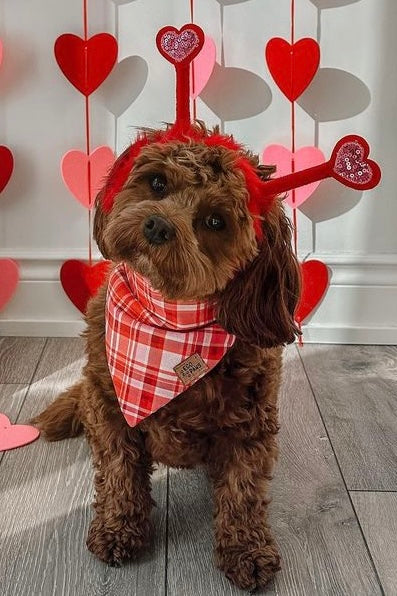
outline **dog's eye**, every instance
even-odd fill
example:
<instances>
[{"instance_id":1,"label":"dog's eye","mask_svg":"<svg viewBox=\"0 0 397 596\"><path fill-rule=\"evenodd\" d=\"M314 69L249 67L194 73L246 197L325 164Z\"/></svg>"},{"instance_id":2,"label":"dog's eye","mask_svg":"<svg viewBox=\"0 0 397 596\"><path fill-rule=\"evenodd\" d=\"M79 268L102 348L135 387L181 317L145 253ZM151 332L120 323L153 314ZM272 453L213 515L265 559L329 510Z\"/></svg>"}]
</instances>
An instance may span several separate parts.
<instances>
[{"instance_id":1,"label":"dog's eye","mask_svg":"<svg viewBox=\"0 0 397 596\"><path fill-rule=\"evenodd\" d=\"M223 230L225 227L225 221L221 215L217 213L212 213L206 217L204 221L206 227L211 230L218 231Z\"/></svg>"},{"instance_id":2,"label":"dog's eye","mask_svg":"<svg viewBox=\"0 0 397 596\"><path fill-rule=\"evenodd\" d=\"M162 196L166 193L167 189L167 181L166 179L163 175L157 174L155 175L154 175L149 179L149 183L152 190L157 194L161 196Z\"/></svg>"}]
</instances>

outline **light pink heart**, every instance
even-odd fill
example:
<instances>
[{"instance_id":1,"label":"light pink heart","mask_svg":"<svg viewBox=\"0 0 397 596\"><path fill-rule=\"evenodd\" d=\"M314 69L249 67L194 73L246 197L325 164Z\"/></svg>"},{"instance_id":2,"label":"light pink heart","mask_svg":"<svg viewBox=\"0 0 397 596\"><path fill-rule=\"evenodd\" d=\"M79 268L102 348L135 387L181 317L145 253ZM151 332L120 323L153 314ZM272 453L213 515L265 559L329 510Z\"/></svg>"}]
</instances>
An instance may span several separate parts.
<instances>
[{"instance_id":1,"label":"light pink heart","mask_svg":"<svg viewBox=\"0 0 397 596\"><path fill-rule=\"evenodd\" d=\"M198 97L205 87L213 71L216 60L216 46L214 41L210 36L205 36L203 46L199 53L192 63L192 67L190 71L190 77L191 81L190 86L191 91L190 95L193 100ZM193 83L192 69L194 69L194 86Z\"/></svg>"},{"instance_id":2,"label":"light pink heart","mask_svg":"<svg viewBox=\"0 0 397 596\"><path fill-rule=\"evenodd\" d=\"M3 45L1 39L0 41L0 65L1 65L3 57Z\"/></svg>"},{"instance_id":3,"label":"light pink heart","mask_svg":"<svg viewBox=\"0 0 397 596\"><path fill-rule=\"evenodd\" d=\"M0 310L6 305L13 295L15 291L18 284L19 278L19 269L17 264L11 259L0 259Z\"/></svg>"},{"instance_id":4,"label":"light pink heart","mask_svg":"<svg viewBox=\"0 0 397 596\"><path fill-rule=\"evenodd\" d=\"M26 445L32 442L38 438L40 434L39 430L32 426L26 425L12 424L6 415L0 413L0 452L12 449Z\"/></svg>"},{"instance_id":5,"label":"light pink heart","mask_svg":"<svg viewBox=\"0 0 397 596\"><path fill-rule=\"evenodd\" d=\"M320 149L311 146L300 148L293 154L290 149L284 146L275 144L267 147L262 154L262 160L264 164L277 166L277 170L274 176L278 178L292 173L292 159L294 156L294 171L300 171L321 164L325 162L325 157ZM290 206L296 208L303 204L313 193L319 185L321 181L316 181L295 190L295 202L293 202L293 194L290 190L285 200Z\"/></svg>"},{"instance_id":6,"label":"light pink heart","mask_svg":"<svg viewBox=\"0 0 397 596\"><path fill-rule=\"evenodd\" d=\"M89 156L84 152L77 150L70 150L63 156L61 164L61 172L63 180L66 186L77 200L86 208L91 209L94 203L97 194L103 186L104 180L115 160L114 154L111 148L106 146L101 146L92 151ZM90 172L90 186L88 182Z\"/></svg>"}]
</instances>

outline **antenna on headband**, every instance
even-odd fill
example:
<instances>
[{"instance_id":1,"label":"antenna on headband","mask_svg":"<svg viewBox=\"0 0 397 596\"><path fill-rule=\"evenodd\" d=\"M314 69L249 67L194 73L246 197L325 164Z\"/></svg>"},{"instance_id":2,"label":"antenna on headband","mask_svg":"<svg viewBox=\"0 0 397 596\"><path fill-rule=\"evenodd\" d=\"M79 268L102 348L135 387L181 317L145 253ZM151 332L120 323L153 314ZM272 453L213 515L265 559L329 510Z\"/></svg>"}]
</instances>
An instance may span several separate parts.
<instances>
[{"instance_id":1,"label":"antenna on headband","mask_svg":"<svg viewBox=\"0 0 397 596\"><path fill-rule=\"evenodd\" d=\"M381 172L377 163L372 160L368 159L370 148L365 139L357 135L350 135L342 138L336 145L329 161L323 164L264 182L262 186L263 197L280 194L307 184L327 178L332 177L344 185L357 190L368 190L377 186L381 178Z\"/></svg>"},{"instance_id":2,"label":"antenna on headband","mask_svg":"<svg viewBox=\"0 0 397 596\"><path fill-rule=\"evenodd\" d=\"M156 37L156 42L158 49L163 56L174 65L176 74L176 116L175 125L183 129L187 129L191 126L190 113L190 65L193 60L198 54L202 48L204 43L204 33L202 29L196 25L191 23L185 25L179 30L171 26L166 26L159 31Z\"/></svg>"}]
</instances>

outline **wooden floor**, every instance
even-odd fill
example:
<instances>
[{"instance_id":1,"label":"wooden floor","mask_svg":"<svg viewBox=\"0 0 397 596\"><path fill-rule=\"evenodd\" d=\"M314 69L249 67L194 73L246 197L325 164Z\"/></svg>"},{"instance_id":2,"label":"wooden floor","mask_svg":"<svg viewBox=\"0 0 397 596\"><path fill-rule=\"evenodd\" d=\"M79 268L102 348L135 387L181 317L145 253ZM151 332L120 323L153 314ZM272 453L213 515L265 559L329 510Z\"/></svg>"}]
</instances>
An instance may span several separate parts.
<instances>
[{"instance_id":1,"label":"wooden floor","mask_svg":"<svg viewBox=\"0 0 397 596\"><path fill-rule=\"evenodd\" d=\"M283 557L283 568L265 594L284 596L397 595L397 347L306 345L302 350L292 346L286 350L281 404L280 459L272 489L271 523ZM214 568L212 554L211 493L205 478L200 471L157 470L153 483L157 506L153 516L156 538L153 548L139 564L114 569L100 563L85 548L85 538L91 517L92 473L87 445L82 438L47 445L41 439L29 446L0 454L0 596L136 596L228 596L242 594ZM1 338L0 343L0 410L13 421L25 422L78 377L83 361L81 339Z\"/></svg>"}]
</instances>

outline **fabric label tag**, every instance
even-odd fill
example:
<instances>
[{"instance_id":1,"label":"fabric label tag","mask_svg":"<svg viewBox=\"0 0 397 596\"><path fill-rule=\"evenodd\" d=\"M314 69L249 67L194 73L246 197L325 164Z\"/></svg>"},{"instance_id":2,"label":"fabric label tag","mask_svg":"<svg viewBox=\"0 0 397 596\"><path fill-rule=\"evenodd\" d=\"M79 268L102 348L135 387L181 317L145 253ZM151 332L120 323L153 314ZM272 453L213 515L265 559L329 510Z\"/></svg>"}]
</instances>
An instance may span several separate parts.
<instances>
[{"instance_id":1,"label":"fabric label tag","mask_svg":"<svg viewBox=\"0 0 397 596\"><path fill-rule=\"evenodd\" d=\"M191 356L180 363L174 367L174 371L185 386L187 386L193 383L207 371L208 371L208 367L200 355L196 353Z\"/></svg>"}]
</instances>

